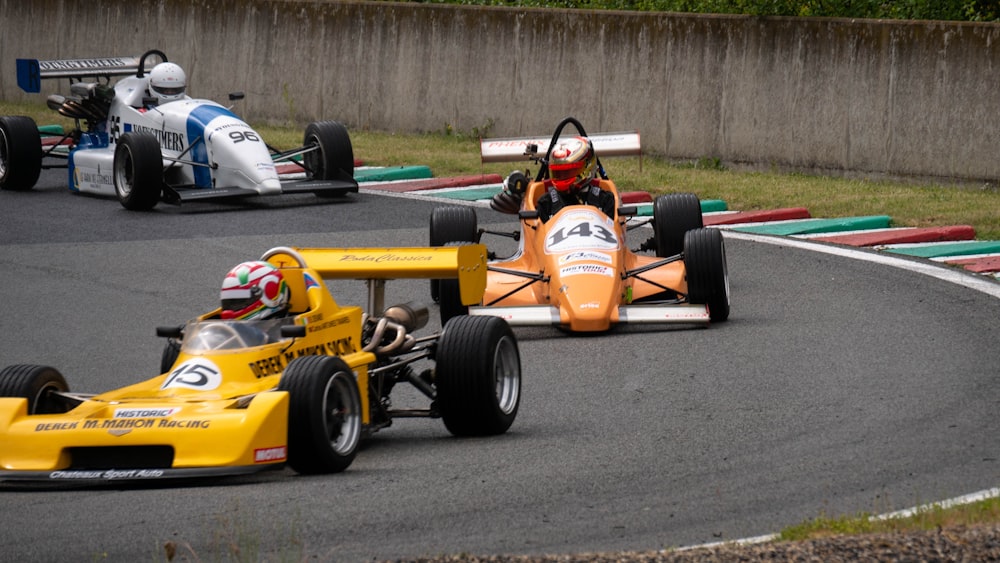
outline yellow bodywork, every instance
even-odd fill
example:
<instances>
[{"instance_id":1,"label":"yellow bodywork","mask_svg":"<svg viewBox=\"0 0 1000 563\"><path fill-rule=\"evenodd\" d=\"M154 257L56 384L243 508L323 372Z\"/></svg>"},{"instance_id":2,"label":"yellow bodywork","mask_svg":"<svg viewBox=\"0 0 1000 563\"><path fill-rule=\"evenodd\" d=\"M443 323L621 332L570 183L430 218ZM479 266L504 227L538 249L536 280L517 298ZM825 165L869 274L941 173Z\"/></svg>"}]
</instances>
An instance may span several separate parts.
<instances>
[{"instance_id":1,"label":"yellow bodywork","mask_svg":"<svg viewBox=\"0 0 1000 563\"><path fill-rule=\"evenodd\" d=\"M369 424L368 369L376 355L362 350L362 307L338 305L322 279L458 278L464 300L470 303L481 301L486 281L486 248L480 245L431 248L300 249L284 247L271 250L262 257L281 270L291 289L291 322L305 327L305 336L247 348L191 353L183 349L169 372L133 385L95 395L73 395L80 403L66 413L29 415L27 398L0 398L0 478L86 479L151 478L172 475L238 473L282 465L287 459L289 394L277 390L281 374L293 359L309 355L340 356L356 374L361 398L363 424ZM121 456L122 464L112 469L90 470L78 460L87 456ZM218 310L197 317L200 322L217 318Z\"/></svg>"}]
</instances>

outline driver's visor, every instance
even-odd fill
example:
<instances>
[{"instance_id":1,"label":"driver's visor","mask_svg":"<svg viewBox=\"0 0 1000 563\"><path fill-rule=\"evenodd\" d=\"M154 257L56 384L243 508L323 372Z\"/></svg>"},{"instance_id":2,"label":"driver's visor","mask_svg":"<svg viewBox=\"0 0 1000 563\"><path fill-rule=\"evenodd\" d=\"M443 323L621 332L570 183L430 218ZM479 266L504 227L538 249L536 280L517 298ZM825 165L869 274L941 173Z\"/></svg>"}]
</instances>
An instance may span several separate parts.
<instances>
[{"instance_id":1,"label":"driver's visor","mask_svg":"<svg viewBox=\"0 0 1000 563\"><path fill-rule=\"evenodd\" d=\"M156 92L162 95L169 96L173 96L178 95L183 93L185 89L184 86L174 87L152 86L152 89Z\"/></svg>"},{"instance_id":2,"label":"driver's visor","mask_svg":"<svg viewBox=\"0 0 1000 563\"><path fill-rule=\"evenodd\" d=\"M228 311L241 311L249 307L257 302L257 299L253 297L241 299L225 299L221 301L222 309Z\"/></svg>"},{"instance_id":3,"label":"driver's visor","mask_svg":"<svg viewBox=\"0 0 1000 563\"><path fill-rule=\"evenodd\" d=\"M222 309L228 311L241 311L252 305L258 301L259 291L253 291L257 288L230 288L221 290L220 298Z\"/></svg>"},{"instance_id":4,"label":"driver's visor","mask_svg":"<svg viewBox=\"0 0 1000 563\"><path fill-rule=\"evenodd\" d=\"M584 169L584 162L576 162L578 163L558 164L550 165L549 168L551 178L557 180L564 180L576 178L579 173Z\"/></svg>"}]
</instances>

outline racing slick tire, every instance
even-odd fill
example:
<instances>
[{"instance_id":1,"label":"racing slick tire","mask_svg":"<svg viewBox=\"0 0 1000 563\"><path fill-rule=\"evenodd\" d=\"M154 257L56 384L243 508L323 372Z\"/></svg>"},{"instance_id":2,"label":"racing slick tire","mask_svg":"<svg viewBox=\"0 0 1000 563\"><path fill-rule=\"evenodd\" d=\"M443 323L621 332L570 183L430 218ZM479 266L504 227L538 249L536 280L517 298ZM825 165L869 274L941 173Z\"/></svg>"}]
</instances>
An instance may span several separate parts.
<instances>
[{"instance_id":1,"label":"racing slick tire","mask_svg":"<svg viewBox=\"0 0 1000 563\"><path fill-rule=\"evenodd\" d=\"M342 359L331 356L305 356L291 361L280 378L278 390L289 392L288 465L300 474L336 473L344 470L353 462L360 439L362 427L362 410L359 390L353 372Z\"/></svg>"},{"instance_id":2,"label":"racing slick tire","mask_svg":"<svg viewBox=\"0 0 1000 563\"><path fill-rule=\"evenodd\" d=\"M32 118L23 116L2 116L0 120L0 189L23 191L31 189L38 180L42 166L41 137L35 122Z\"/></svg>"},{"instance_id":3,"label":"racing slick tire","mask_svg":"<svg viewBox=\"0 0 1000 563\"><path fill-rule=\"evenodd\" d=\"M436 207L432 212L430 219L429 246L443 246L450 242L478 241L478 226L477 217L474 209L466 206L452 206ZM430 279L431 296L434 301L438 303L440 293L439 286L440 280Z\"/></svg>"},{"instance_id":4,"label":"racing slick tire","mask_svg":"<svg viewBox=\"0 0 1000 563\"><path fill-rule=\"evenodd\" d=\"M28 415L45 414L54 414L67 412L67 405L51 394L55 392L68 392L69 388L64 378L59 371L51 367L45 366L20 364L9 366L0 371L0 397L19 397L28 399Z\"/></svg>"},{"instance_id":5,"label":"racing slick tire","mask_svg":"<svg viewBox=\"0 0 1000 563\"><path fill-rule=\"evenodd\" d=\"M121 205L127 209L137 211L151 210L160 199L163 183L163 163L160 145L155 136L147 133L128 132L117 141L113 164L113 175L116 194Z\"/></svg>"},{"instance_id":6,"label":"racing slick tire","mask_svg":"<svg viewBox=\"0 0 1000 563\"><path fill-rule=\"evenodd\" d=\"M439 281L439 308L441 325L444 326L451 318L468 315L469 307L461 302L459 283L457 279L443 279L431 281Z\"/></svg>"},{"instance_id":7,"label":"racing slick tire","mask_svg":"<svg viewBox=\"0 0 1000 563\"><path fill-rule=\"evenodd\" d=\"M730 312L730 293L728 273L723 236L719 230L710 228L701 228L688 231L684 238L684 258L688 287L688 299L691 303L707 305L711 322L722 322L727 320Z\"/></svg>"},{"instance_id":8,"label":"racing slick tire","mask_svg":"<svg viewBox=\"0 0 1000 563\"><path fill-rule=\"evenodd\" d=\"M320 150L308 152L304 156L304 163L314 180L334 180L345 176L353 178L354 172L354 157L352 144L346 127L337 121L320 121L309 124L305 130L303 143L306 147L317 145ZM343 195L339 192L333 195L316 192L319 197L333 197Z\"/></svg>"},{"instance_id":9,"label":"racing slick tire","mask_svg":"<svg viewBox=\"0 0 1000 563\"><path fill-rule=\"evenodd\" d=\"M662 257L674 256L682 251L685 234L689 230L703 227L703 218L699 199L694 193L673 193L658 196L654 202L653 217L654 242L657 256Z\"/></svg>"},{"instance_id":10,"label":"racing slick tire","mask_svg":"<svg viewBox=\"0 0 1000 563\"><path fill-rule=\"evenodd\" d=\"M519 405L521 388L521 366L517 341L507 322L497 317L485 316L460 316L452 319L446 324L437 345L435 375L437 408L447 429L455 436L481 436L502 434L507 431L515 419Z\"/></svg>"}]
</instances>

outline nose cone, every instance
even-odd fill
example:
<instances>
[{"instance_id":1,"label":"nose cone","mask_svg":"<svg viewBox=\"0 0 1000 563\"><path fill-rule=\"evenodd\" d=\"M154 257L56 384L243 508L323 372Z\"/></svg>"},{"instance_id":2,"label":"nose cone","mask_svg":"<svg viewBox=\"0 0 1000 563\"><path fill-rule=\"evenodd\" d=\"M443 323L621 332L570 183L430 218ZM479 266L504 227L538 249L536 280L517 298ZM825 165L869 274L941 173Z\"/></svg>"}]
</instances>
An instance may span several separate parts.
<instances>
[{"instance_id":1,"label":"nose cone","mask_svg":"<svg viewBox=\"0 0 1000 563\"><path fill-rule=\"evenodd\" d=\"M267 178L260 181L257 190L261 195L276 195L282 193L282 189L280 181L277 177L272 178Z\"/></svg>"},{"instance_id":2,"label":"nose cone","mask_svg":"<svg viewBox=\"0 0 1000 563\"><path fill-rule=\"evenodd\" d=\"M580 264L561 269L558 282L558 297L561 319L564 324L568 324L571 330L583 332L590 331L604 331L610 327L612 315L616 315L620 299L621 284L613 268L606 265L590 264Z\"/></svg>"},{"instance_id":3,"label":"nose cone","mask_svg":"<svg viewBox=\"0 0 1000 563\"><path fill-rule=\"evenodd\" d=\"M211 124L217 128L208 136L208 145L211 158L215 165L214 178L216 187L236 187L253 190L262 195L272 195L281 193L281 185L270 152L257 134L250 129L248 125L240 121L229 123L220 118Z\"/></svg>"}]
</instances>

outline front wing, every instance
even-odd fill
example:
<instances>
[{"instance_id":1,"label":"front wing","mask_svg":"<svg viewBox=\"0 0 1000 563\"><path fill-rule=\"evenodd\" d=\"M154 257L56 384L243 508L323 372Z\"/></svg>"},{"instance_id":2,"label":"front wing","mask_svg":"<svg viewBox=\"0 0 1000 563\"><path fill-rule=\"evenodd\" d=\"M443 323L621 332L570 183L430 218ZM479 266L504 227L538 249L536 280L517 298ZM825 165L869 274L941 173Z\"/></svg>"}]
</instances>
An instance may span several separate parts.
<instances>
[{"instance_id":1,"label":"front wing","mask_svg":"<svg viewBox=\"0 0 1000 563\"><path fill-rule=\"evenodd\" d=\"M234 187L196 188L164 188L164 199L167 203L178 204L183 202L242 198L262 195L251 189ZM337 180L287 180L281 182L281 194L290 194L313 193L324 196L337 196L358 192L358 185L355 181Z\"/></svg>"},{"instance_id":2,"label":"front wing","mask_svg":"<svg viewBox=\"0 0 1000 563\"><path fill-rule=\"evenodd\" d=\"M244 474L283 466L287 458L288 394L283 392L258 393L244 408L242 401L180 402L123 402L114 405L88 400L66 414L27 415L27 398L0 398L0 480L76 481L140 480L202 476Z\"/></svg>"},{"instance_id":3,"label":"front wing","mask_svg":"<svg viewBox=\"0 0 1000 563\"><path fill-rule=\"evenodd\" d=\"M624 305L617 307L610 320L612 324L708 324L710 319L707 305L687 304L672 304L670 305ZM523 305L521 306L475 306L469 308L469 315L488 316L495 316L506 320L511 326L563 326L570 325L572 320L567 312L560 312L559 308L547 305Z\"/></svg>"}]
</instances>

